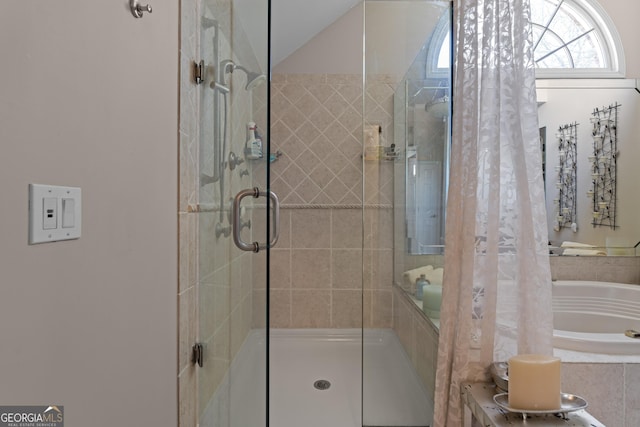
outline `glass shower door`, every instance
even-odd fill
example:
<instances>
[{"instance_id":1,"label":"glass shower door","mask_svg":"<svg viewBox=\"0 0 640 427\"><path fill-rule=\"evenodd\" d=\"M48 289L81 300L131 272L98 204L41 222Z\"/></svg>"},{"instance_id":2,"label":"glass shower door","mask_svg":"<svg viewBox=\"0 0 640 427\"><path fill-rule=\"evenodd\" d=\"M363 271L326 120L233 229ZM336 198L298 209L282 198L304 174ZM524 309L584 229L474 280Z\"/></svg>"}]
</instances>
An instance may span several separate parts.
<instances>
[{"instance_id":1,"label":"glass shower door","mask_svg":"<svg viewBox=\"0 0 640 427\"><path fill-rule=\"evenodd\" d=\"M368 285L377 295L373 302L386 304L391 322L372 325L386 329L383 334L363 333L363 426L432 426L438 335L434 325L423 313L423 301L416 297L416 280L407 279L413 269L429 265L440 266L443 248L444 202L446 193L450 100L449 37L451 30L451 2L436 0L365 0L364 132L364 186L366 247L371 253L371 265L376 266L371 275L374 279ZM408 194L416 195L412 201Z\"/></svg>"},{"instance_id":2,"label":"glass shower door","mask_svg":"<svg viewBox=\"0 0 640 427\"><path fill-rule=\"evenodd\" d=\"M199 149L199 222L198 340L201 350L194 350L194 358L200 356L201 366L197 368L198 395L197 410L199 425L203 427L257 427L266 425L267 402L267 311L267 243L273 227L267 227L274 199L268 202L268 172L269 166L268 129L267 33L268 0L249 2L235 0L222 2L204 1L200 4L200 27L201 80L198 105L200 134ZM254 241L259 243L258 253L254 252Z\"/></svg>"}]
</instances>

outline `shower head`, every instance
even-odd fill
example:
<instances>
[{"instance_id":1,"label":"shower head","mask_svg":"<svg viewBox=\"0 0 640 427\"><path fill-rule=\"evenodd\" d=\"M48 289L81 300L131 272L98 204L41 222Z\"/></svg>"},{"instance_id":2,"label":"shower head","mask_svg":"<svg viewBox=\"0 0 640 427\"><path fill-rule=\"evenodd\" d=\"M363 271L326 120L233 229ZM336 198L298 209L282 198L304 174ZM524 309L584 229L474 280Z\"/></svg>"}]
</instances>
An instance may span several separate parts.
<instances>
[{"instance_id":1,"label":"shower head","mask_svg":"<svg viewBox=\"0 0 640 427\"><path fill-rule=\"evenodd\" d=\"M248 70L247 68L241 65L234 65L234 70L237 69L242 70L246 74L247 78L247 82L244 89L249 91L254 89L266 80L266 75L262 74Z\"/></svg>"},{"instance_id":2,"label":"shower head","mask_svg":"<svg viewBox=\"0 0 640 427\"><path fill-rule=\"evenodd\" d=\"M225 60L221 62L220 69L221 74L231 73L238 69L242 71L246 74L247 78L247 82L245 86L245 90L252 90L259 86L262 83L266 81L266 76L262 74L252 71L241 65L237 65L231 60ZM221 80L224 84L224 78L222 75Z\"/></svg>"},{"instance_id":3,"label":"shower head","mask_svg":"<svg viewBox=\"0 0 640 427\"><path fill-rule=\"evenodd\" d=\"M445 95L428 102L425 105L425 111L431 114L435 117L439 119L443 118L449 115L449 96Z\"/></svg>"},{"instance_id":4,"label":"shower head","mask_svg":"<svg viewBox=\"0 0 640 427\"><path fill-rule=\"evenodd\" d=\"M245 89L249 91L254 89L266 81L266 77L264 74L260 74L255 72L247 72L247 83L245 87Z\"/></svg>"}]
</instances>

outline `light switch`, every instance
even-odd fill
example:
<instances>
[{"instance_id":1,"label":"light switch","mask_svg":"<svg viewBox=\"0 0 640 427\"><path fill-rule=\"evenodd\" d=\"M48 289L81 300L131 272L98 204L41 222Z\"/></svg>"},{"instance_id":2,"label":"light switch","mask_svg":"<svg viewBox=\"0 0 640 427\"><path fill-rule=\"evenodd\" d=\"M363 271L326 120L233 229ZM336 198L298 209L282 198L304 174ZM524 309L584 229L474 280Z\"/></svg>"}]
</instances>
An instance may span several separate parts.
<instances>
[{"instance_id":1,"label":"light switch","mask_svg":"<svg viewBox=\"0 0 640 427\"><path fill-rule=\"evenodd\" d=\"M71 228L75 226L75 200L70 198L62 198L62 228Z\"/></svg>"},{"instance_id":2,"label":"light switch","mask_svg":"<svg viewBox=\"0 0 640 427\"><path fill-rule=\"evenodd\" d=\"M35 184L29 184L29 244L33 244L81 238L81 189L77 187L69 187Z\"/></svg>"},{"instance_id":3,"label":"light switch","mask_svg":"<svg viewBox=\"0 0 640 427\"><path fill-rule=\"evenodd\" d=\"M57 229L57 198L53 197L44 197L43 200L43 216L42 227L46 230L53 229Z\"/></svg>"}]
</instances>

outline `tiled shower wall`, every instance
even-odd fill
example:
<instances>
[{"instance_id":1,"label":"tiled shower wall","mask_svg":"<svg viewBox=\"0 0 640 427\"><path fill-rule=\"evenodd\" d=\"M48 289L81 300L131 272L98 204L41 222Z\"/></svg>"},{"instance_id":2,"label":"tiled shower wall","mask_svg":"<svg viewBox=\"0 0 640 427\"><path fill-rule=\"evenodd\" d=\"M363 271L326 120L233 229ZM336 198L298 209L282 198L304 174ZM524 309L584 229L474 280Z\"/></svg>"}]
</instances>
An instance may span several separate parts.
<instances>
[{"instance_id":1,"label":"tiled shower wall","mask_svg":"<svg viewBox=\"0 0 640 427\"><path fill-rule=\"evenodd\" d=\"M392 261L393 193L392 162L380 160L362 162L363 88L362 75L314 74L273 74L271 89L271 151L281 150L282 156L271 165L272 189L280 196L282 233L276 248L271 251L271 328L309 328L392 327ZM392 141L393 84L387 76L381 76L366 81L366 123L382 125L384 141Z\"/></svg>"}]
</instances>

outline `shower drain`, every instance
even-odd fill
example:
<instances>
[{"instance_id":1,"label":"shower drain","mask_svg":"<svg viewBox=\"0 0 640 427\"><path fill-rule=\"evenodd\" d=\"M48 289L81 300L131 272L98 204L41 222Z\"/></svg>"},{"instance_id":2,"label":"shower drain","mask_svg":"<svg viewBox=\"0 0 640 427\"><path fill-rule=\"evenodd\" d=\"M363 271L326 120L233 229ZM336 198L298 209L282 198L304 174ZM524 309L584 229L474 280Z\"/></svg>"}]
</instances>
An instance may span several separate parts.
<instances>
[{"instance_id":1,"label":"shower drain","mask_svg":"<svg viewBox=\"0 0 640 427\"><path fill-rule=\"evenodd\" d=\"M319 390L327 390L329 387L330 389L331 384L328 380L318 380L314 382L314 387Z\"/></svg>"}]
</instances>

